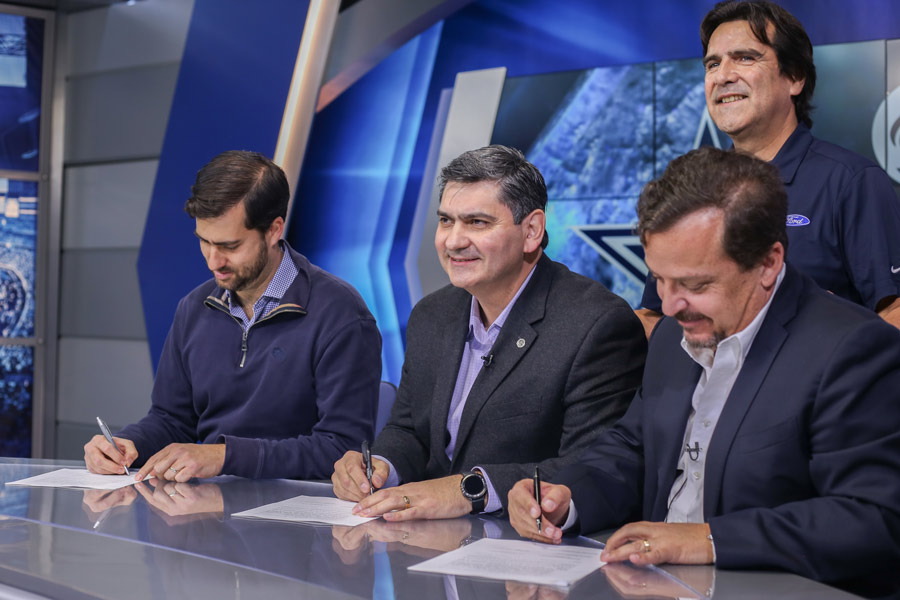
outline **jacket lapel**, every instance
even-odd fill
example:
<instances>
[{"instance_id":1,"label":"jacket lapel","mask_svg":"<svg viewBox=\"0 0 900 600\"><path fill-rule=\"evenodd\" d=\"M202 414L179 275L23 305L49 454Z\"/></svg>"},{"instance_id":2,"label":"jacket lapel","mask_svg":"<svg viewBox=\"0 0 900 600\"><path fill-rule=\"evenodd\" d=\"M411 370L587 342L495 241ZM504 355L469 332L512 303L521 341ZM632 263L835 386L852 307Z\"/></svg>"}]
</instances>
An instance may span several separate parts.
<instances>
[{"instance_id":1,"label":"jacket lapel","mask_svg":"<svg viewBox=\"0 0 900 600\"><path fill-rule=\"evenodd\" d=\"M449 463L445 452L446 446L447 424L450 406L459 370L468 331L471 296L460 289L460 298L449 312L454 317L443 326L438 355L432 357L436 362L434 391L431 403L431 455L449 469Z\"/></svg>"},{"instance_id":2,"label":"jacket lapel","mask_svg":"<svg viewBox=\"0 0 900 600\"><path fill-rule=\"evenodd\" d=\"M551 262L546 256L542 256L539 260L529 284L519 297L509 314L491 351L492 359L490 366L482 368L473 384L464 407L457 436L452 469L457 465L467 439L482 408L497 388L503 382L529 350L539 334L531 325L543 318L552 277ZM459 369L459 359L454 363ZM444 420L446 424L447 415L445 410Z\"/></svg>"},{"instance_id":3,"label":"jacket lapel","mask_svg":"<svg viewBox=\"0 0 900 600\"><path fill-rule=\"evenodd\" d=\"M754 340L751 348L723 408L711 440L705 468L704 499L704 518L718 514L722 481L727 457L743 420L788 334L785 325L797 313L798 301L803 282L800 275L788 266L784 279Z\"/></svg>"},{"instance_id":4,"label":"jacket lapel","mask_svg":"<svg viewBox=\"0 0 900 600\"><path fill-rule=\"evenodd\" d=\"M675 345L667 344L670 348L677 349L671 358L674 366L667 375L664 391L656 405L649 408L653 411L653 416L646 422L656 426L651 430L644 432L645 439L653 439L653 456L645 459L648 463L657 465L656 472L656 489L644 491L653 494L653 503L650 513L651 520L661 521L665 519L668 509L668 498L676 476L677 464L682 452L686 424L692 408L691 399L703 369L680 348L680 343L676 341ZM678 330L678 339L681 339L681 329L673 323ZM645 441L645 452L648 447Z\"/></svg>"}]
</instances>

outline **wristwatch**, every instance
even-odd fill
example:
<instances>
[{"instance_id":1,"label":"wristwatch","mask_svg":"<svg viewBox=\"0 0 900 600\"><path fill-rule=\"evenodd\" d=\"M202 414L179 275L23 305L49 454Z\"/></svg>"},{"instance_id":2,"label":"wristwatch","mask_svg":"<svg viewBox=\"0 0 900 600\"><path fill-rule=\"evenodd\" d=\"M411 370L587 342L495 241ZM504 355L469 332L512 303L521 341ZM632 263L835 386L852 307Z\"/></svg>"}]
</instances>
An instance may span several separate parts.
<instances>
[{"instance_id":1,"label":"wristwatch","mask_svg":"<svg viewBox=\"0 0 900 600\"><path fill-rule=\"evenodd\" d=\"M482 474L477 471L472 471L463 475L460 485L462 495L472 503L472 507L471 514L480 514L484 510L487 492L487 488L485 480Z\"/></svg>"}]
</instances>

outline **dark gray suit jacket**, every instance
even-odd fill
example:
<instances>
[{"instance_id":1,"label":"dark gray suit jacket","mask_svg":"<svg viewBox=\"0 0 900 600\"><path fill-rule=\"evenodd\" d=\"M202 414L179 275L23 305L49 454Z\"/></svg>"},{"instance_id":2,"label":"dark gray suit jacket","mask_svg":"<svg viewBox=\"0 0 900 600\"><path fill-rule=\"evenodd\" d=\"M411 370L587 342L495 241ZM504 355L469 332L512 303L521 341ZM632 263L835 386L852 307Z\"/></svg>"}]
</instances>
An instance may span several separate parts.
<instances>
[{"instance_id":1,"label":"dark gray suit jacket","mask_svg":"<svg viewBox=\"0 0 900 600\"><path fill-rule=\"evenodd\" d=\"M453 461L446 457L448 413L468 331L471 294L450 285L422 299L413 310L408 323L406 353L398 395L389 421L373 445L373 453L389 458L403 483L431 479L467 471L478 465L486 471L505 508L509 489L519 479L532 476L535 463L547 478L576 459L579 452L590 445L597 435L623 415L640 382L646 353L646 342L641 324L626 303L597 282L569 271L565 266L542 256L530 281L511 310L492 350L492 363L482 369L472 387L462 415Z\"/></svg>"}]
</instances>

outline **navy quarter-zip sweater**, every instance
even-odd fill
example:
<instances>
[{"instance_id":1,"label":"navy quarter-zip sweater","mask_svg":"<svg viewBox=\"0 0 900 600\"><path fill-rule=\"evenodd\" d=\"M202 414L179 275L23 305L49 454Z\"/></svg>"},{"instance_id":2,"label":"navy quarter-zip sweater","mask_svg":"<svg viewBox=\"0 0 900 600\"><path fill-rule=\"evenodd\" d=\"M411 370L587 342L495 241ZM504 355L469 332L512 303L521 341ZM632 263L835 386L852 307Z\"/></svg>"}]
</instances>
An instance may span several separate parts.
<instances>
[{"instance_id":1,"label":"navy quarter-zip sweater","mask_svg":"<svg viewBox=\"0 0 900 600\"><path fill-rule=\"evenodd\" d=\"M150 412L137 423L126 427L116 435L133 441L139 454L137 466L170 443L225 443L226 455L222 473L253 478L330 479L334 462L350 449L358 449L363 439L372 439L381 371L381 338L374 319L357 291L348 283L321 269L284 244L299 272L277 307L250 327L245 340L240 322L229 314L222 300L223 291L212 279L196 288L180 301L160 359L154 384Z\"/></svg>"}]
</instances>

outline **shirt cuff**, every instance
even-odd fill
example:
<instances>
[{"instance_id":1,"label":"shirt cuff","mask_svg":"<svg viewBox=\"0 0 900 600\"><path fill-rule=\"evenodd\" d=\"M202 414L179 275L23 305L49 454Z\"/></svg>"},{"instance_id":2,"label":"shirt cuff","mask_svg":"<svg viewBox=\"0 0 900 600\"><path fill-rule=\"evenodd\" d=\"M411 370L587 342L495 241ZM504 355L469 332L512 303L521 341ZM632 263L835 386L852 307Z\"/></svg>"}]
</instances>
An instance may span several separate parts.
<instances>
[{"instance_id":1,"label":"shirt cuff","mask_svg":"<svg viewBox=\"0 0 900 600\"><path fill-rule=\"evenodd\" d=\"M492 539L502 539L503 535L503 531L499 524L495 521L491 520L485 520L483 523L483 527L484 537Z\"/></svg>"},{"instance_id":2,"label":"shirt cuff","mask_svg":"<svg viewBox=\"0 0 900 600\"><path fill-rule=\"evenodd\" d=\"M489 476L487 472L483 467L476 466L472 468L479 470L484 477L487 490L488 500L482 512L485 513L490 513L498 511L502 509L502 503L492 484Z\"/></svg>"},{"instance_id":3,"label":"shirt cuff","mask_svg":"<svg viewBox=\"0 0 900 600\"><path fill-rule=\"evenodd\" d=\"M575 524L578 517L577 509L576 509L574 501L570 500L569 510L568 515L566 520L560 528L564 532L572 528Z\"/></svg>"},{"instance_id":4,"label":"shirt cuff","mask_svg":"<svg viewBox=\"0 0 900 600\"><path fill-rule=\"evenodd\" d=\"M400 482L399 477L396 470L393 465L388 459L383 456L379 455L373 455L372 458L380 460L388 464L389 470L389 474L387 479L381 489L387 488L394 487L398 486Z\"/></svg>"}]
</instances>

